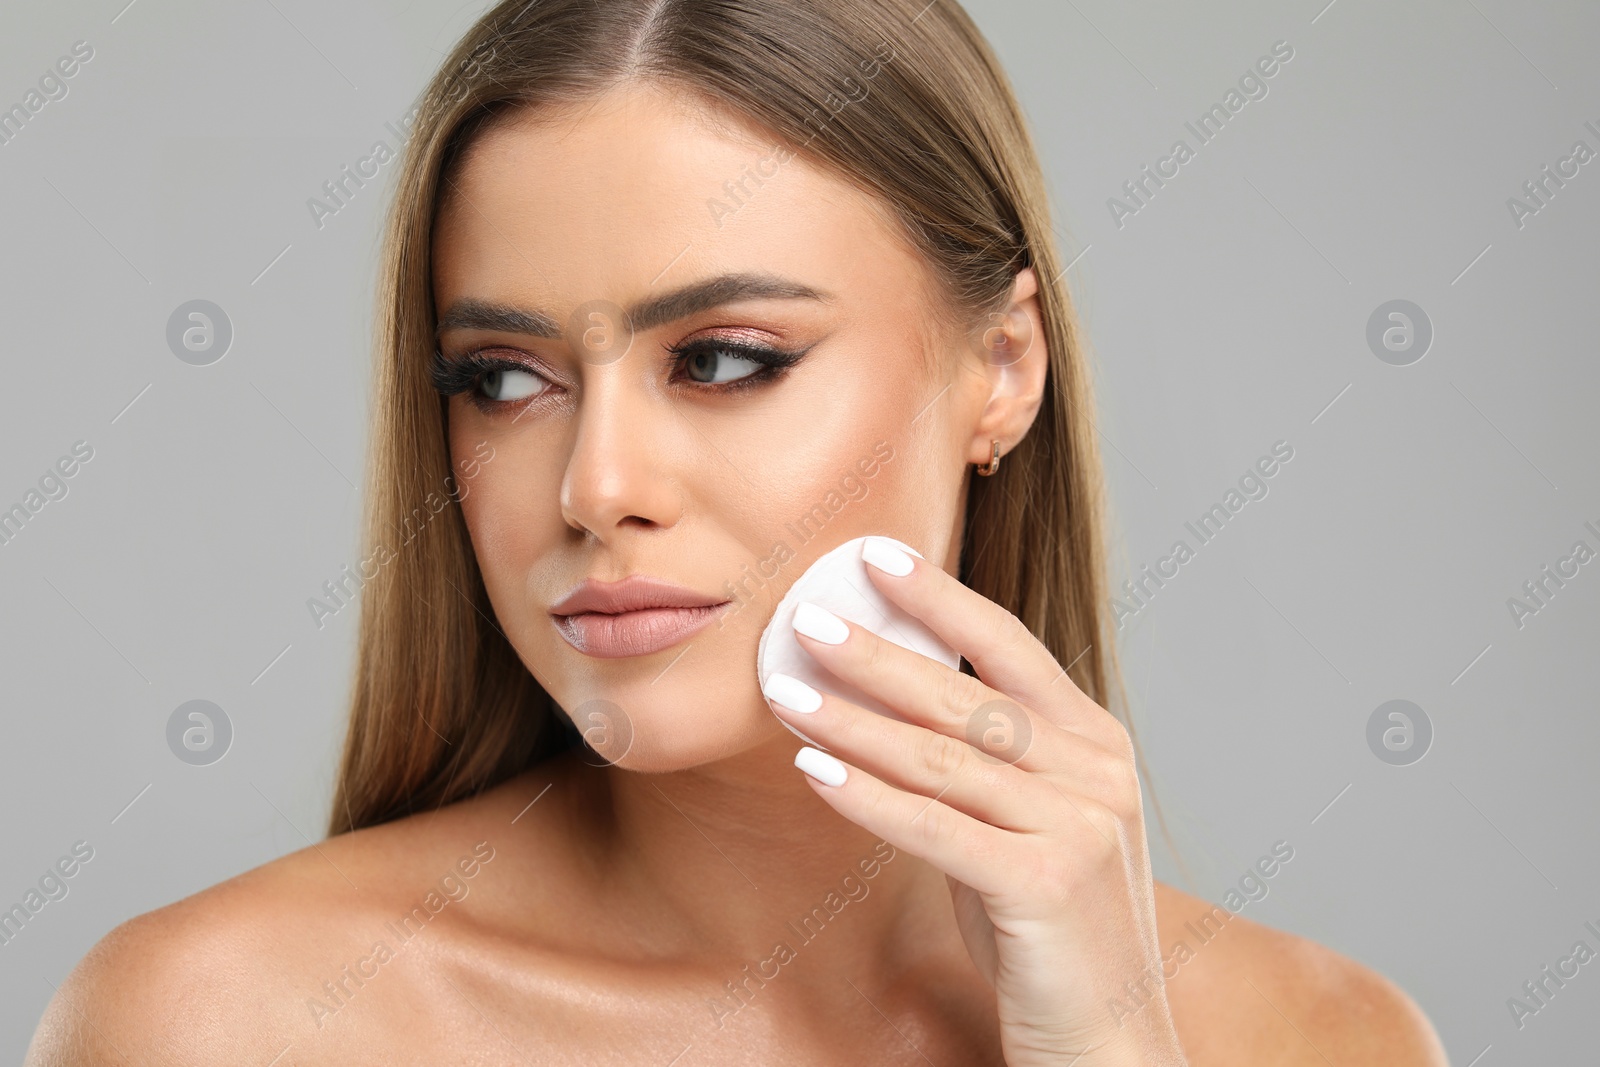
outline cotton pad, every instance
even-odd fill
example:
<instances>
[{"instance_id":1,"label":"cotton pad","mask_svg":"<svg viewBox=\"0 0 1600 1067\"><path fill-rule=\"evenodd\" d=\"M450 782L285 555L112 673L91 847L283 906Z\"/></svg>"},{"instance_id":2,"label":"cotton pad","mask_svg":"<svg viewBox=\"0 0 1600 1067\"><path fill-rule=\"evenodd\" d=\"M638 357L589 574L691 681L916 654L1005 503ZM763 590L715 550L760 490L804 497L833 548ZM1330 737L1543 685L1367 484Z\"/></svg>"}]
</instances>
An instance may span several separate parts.
<instances>
[{"instance_id":1,"label":"cotton pad","mask_svg":"<svg viewBox=\"0 0 1600 1067\"><path fill-rule=\"evenodd\" d=\"M758 648L758 680L763 682L774 673L791 675L818 690L896 720L906 721L904 717L823 668L797 641L791 624L798 604L809 601L892 642L955 669L959 664L959 654L933 633L926 625L885 598L869 578L861 552L867 537L850 540L824 554L797 579L780 602L761 636ZM894 538L881 538L921 559L921 553ZM810 744L817 744L781 718L785 726Z\"/></svg>"}]
</instances>

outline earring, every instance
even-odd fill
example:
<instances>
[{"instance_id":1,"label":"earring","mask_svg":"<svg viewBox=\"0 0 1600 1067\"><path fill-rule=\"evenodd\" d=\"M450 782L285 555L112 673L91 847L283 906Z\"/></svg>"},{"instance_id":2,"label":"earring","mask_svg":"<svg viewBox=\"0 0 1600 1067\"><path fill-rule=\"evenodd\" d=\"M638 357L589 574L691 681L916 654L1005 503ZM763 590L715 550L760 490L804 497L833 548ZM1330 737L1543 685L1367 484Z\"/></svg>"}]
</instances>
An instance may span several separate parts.
<instances>
[{"instance_id":1,"label":"earring","mask_svg":"<svg viewBox=\"0 0 1600 1067\"><path fill-rule=\"evenodd\" d=\"M999 439L993 439L991 459L987 465L976 468L976 473L982 476L992 476L997 472L1001 454Z\"/></svg>"}]
</instances>

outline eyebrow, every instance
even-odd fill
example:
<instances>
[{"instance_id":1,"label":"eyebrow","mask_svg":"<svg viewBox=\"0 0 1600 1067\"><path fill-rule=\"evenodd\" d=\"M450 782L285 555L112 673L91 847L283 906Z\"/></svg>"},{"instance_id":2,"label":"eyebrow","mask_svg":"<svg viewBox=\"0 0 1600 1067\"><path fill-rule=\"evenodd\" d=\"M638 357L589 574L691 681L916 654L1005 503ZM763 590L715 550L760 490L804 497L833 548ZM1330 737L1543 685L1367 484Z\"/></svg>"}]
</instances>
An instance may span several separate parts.
<instances>
[{"instance_id":1,"label":"eyebrow","mask_svg":"<svg viewBox=\"0 0 1600 1067\"><path fill-rule=\"evenodd\" d=\"M807 299L826 303L833 300L832 294L771 274L745 272L726 274L690 284L662 295L639 301L624 311L634 331L643 331L683 319L691 315L743 299ZM555 318L545 312L471 298L464 298L453 303L439 319L435 337L450 329L476 329L523 334L543 338L561 338L562 330Z\"/></svg>"}]
</instances>

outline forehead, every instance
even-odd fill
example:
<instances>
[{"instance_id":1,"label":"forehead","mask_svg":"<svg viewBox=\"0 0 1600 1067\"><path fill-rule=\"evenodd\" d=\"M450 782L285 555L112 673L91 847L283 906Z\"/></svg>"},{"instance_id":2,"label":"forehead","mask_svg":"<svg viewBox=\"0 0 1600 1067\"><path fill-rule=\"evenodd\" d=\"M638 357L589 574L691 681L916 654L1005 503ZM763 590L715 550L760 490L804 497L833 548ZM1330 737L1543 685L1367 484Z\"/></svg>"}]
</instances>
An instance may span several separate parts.
<instances>
[{"instance_id":1,"label":"forehead","mask_svg":"<svg viewBox=\"0 0 1600 1067\"><path fill-rule=\"evenodd\" d=\"M600 297L625 303L658 287L671 287L712 271L747 270L788 275L856 299L886 299L889 293L923 292L907 278L926 280L924 263L881 200L798 154L777 136L682 92L645 84L612 91L592 101L535 114L517 112L478 135L451 177L435 232L434 263L436 295L510 296L515 292L573 304Z\"/></svg>"}]
</instances>

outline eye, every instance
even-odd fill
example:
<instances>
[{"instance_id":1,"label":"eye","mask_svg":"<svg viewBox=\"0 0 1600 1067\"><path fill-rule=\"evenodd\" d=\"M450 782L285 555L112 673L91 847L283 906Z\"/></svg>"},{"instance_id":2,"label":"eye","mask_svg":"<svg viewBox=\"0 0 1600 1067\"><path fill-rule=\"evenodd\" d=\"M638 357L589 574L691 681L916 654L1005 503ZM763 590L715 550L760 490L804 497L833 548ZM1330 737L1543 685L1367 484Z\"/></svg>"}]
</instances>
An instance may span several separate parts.
<instances>
[{"instance_id":1,"label":"eye","mask_svg":"<svg viewBox=\"0 0 1600 1067\"><path fill-rule=\"evenodd\" d=\"M707 338L674 347L668 350L676 357L675 363L680 369L675 372L674 380L687 380L698 384L719 387L711 392L732 391L756 387L762 383L774 380L786 369L800 361L806 350L786 352L763 345Z\"/></svg>"},{"instance_id":2,"label":"eye","mask_svg":"<svg viewBox=\"0 0 1600 1067\"><path fill-rule=\"evenodd\" d=\"M545 380L538 375L524 370L505 368L487 370L481 375L478 388L482 395L491 400L504 402L524 399L540 391Z\"/></svg>"},{"instance_id":3,"label":"eye","mask_svg":"<svg viewBox=\"0 0 1600 1067\"><path fill-rule=\"evenodd\" d=\"M685 371L691 380L702 383L711 384L742 379L759 372L769 365L724 346L708 346L698 348L686 354L684 361Z\"/></svg>"},{"instance_id":4,"label":"eye","mask_svg":"<svg viewBox=\"0 0 1600 1067\"><path fill-rule=\"evenodd\" d=\"M527 367L523 362L497 357L488 350L477 350L447 358L437 348L431 358L429 373L435 389L444 397L465 395L468 400L485 412L520 401L538 399L556 388L548 377Z\"/></svg>"}]
</instances>

